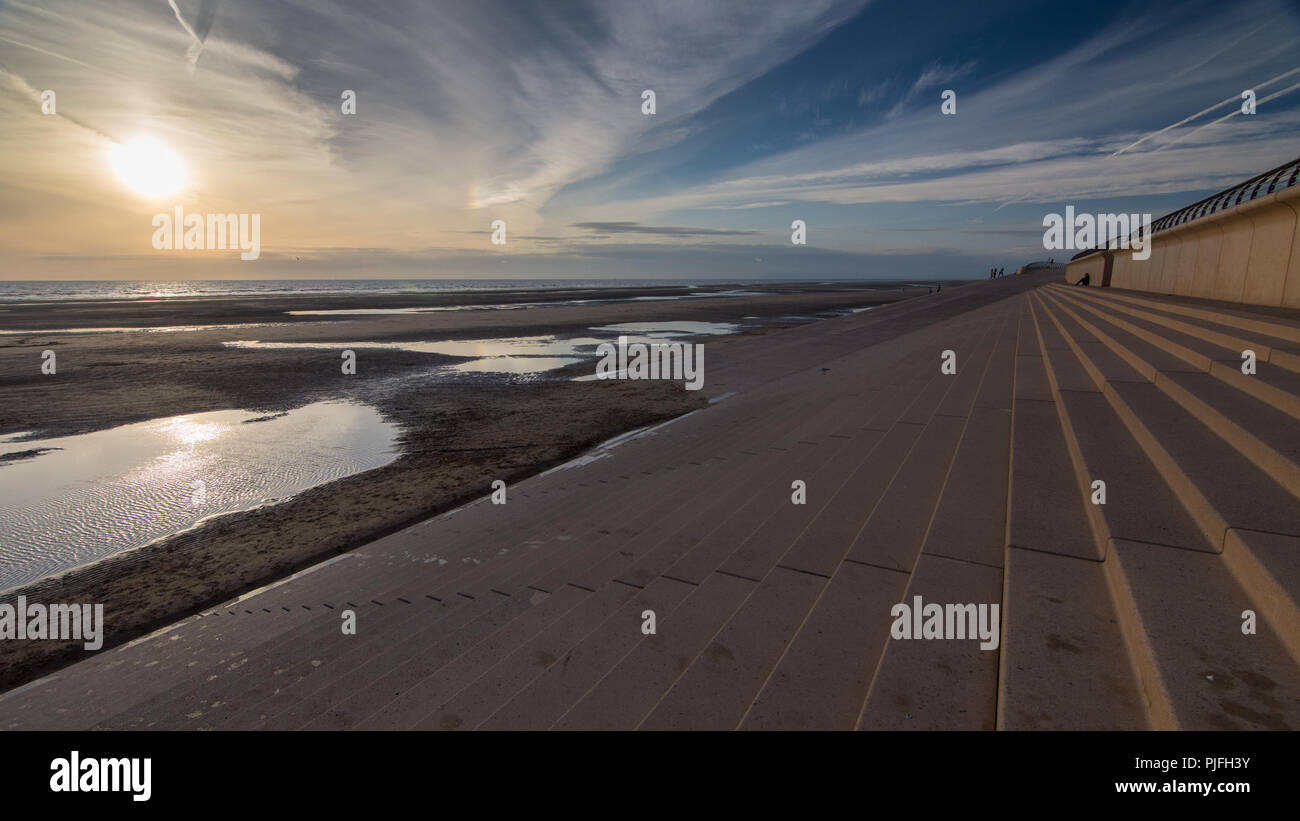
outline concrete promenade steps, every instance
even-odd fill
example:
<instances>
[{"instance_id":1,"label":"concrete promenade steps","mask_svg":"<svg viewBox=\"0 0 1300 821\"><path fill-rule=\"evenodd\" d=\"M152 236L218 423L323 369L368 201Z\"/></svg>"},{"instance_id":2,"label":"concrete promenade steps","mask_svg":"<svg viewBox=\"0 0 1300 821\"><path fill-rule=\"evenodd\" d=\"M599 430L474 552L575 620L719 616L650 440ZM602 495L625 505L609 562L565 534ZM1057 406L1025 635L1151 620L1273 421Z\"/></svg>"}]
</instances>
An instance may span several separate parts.
<instances>
[{"instance_id":1,"label":"concrete promenade steps","mask_svg":"<svg viewBox=\"0 0 1300 821\"><path fill-rule=\"evenodd\" d=\"M1294 419L1272 392L1293 393L1300 316L1051 284L1045 276L967 286L710 350L705 392L716 401L700 411L610 443L569 464L509 487L505 506L479 500L0 697L2 728L333 729L1275 728L1300 726L1296 472L1300 444ZM981 649L979 640L891 640L892 607L918 598L927 603L1000 605L997 648ZM1244 389L1236 378L1242 342L1256 351L1258 385ZM342 635L340 613L356 612L357 635ZM1244 610L1257 612L1257 633L1241 632ZM942 351L956 353L956 374L941 373ZM1091 503L1097 478L1106 482L1106 504ZM650 610L657 630L642 632Z\"/></svg>"},{"instance_id":2,"label":"concrete promenade steps","mask_svg":"<svg viewBox=\"0 0 1300 821\"><path fill-rule=\"evenodd\" d=\"M1249 379L1278 390L1290 390L1290 372L1260 361L1253 375L1242 374L1240 353L1226 339L1208 342L1216 331L1138 321L1135 310L1155 316L1165 300L1053 285L1032 296L1047 356L1057 359L1052 373L1066 377L1054 385L1081 490L1106 480L1106 504L1090 505L1096 537L1153 722L1158 727L1295 726L1300 717L1300 674L1300 515L1294 469L1300 428L1284 413L1259 401L1257 392L1237 389ZM1187 320L1238 328L1250 345L1260 344L1247 314L1235 306L1230 317L1201 308ZM1246 610L1258 617L1258 632L1247 636L1241 630ZM1187 345L1196 344L1203 360L1188 355Z\"/></svg>"}]
</instances>

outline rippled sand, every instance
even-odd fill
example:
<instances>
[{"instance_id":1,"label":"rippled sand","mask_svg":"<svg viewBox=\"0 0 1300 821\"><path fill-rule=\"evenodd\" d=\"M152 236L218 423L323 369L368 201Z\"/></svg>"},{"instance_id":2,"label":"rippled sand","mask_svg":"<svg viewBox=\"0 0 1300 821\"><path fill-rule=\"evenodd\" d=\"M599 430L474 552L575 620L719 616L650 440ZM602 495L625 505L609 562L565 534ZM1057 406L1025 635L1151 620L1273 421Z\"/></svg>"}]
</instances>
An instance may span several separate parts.
<instances>
[{"instance_id":1,"label":"rippled sand","mask_svg":"<svg viewBox=\"0 0 1300 821\"><path fill-rule=\"evenodd\" d=\"M36 440L0 439L0 462L6 453L38 453L0 465L0 590L11 588L169 536L211 516L247 510L339 478L385 465L396 458L398 427L367 405L342 402L319 402L268 418L247 411L227 410L164 418L75 436Z\"/></svg>"}]
</instances>

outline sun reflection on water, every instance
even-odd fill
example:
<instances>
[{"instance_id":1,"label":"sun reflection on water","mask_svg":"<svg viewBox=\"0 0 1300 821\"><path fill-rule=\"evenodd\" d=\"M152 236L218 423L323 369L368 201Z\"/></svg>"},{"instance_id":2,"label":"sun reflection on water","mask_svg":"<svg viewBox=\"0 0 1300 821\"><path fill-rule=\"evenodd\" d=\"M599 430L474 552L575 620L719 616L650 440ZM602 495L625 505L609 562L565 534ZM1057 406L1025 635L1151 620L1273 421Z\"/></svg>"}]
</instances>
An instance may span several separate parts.
<instances>
[{"instance_id":1,"label":"sun reflection on water","mask_svg":"<svg viewBox=\"0 0 1300 821\"><path fill-rule=\"evenodd\" d=\"M270 417L243 410L217 411L153 420L75 436L15 441L13 435L0 437L0 452L40 451L39 455L0 463L0 591L166 537L205 519L283 499L320 484L389 463L399 454L397 426L368 405L322 401Z\"/></svg>"},{"instance_id":2,"label":"sun reflection on water","mask_svg":"<svg viewBox=\"0 0 1300 821\"><path fill-rule=\"evenodd\" d=\"M229 425L213 422L202 422L194 421L190 416L180 416L172 419L160 426L160 430L165 432L181 443L187 445L192 445L212 440L231 429Z\"/></svg>"}]
</instances>

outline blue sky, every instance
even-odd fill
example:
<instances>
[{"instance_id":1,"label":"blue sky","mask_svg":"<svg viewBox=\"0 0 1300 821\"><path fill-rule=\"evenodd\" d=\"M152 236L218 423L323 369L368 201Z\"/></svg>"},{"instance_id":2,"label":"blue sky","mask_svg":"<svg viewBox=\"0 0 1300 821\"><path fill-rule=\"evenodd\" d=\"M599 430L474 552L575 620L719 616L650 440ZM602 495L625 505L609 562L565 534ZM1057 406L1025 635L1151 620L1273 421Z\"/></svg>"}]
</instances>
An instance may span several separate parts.
<instances>
[{"instance_id":1,"label":"blue sky","mask_svg":"<svg viewBox=\"0 0 1300 821\"><path fill-rule=\"evenodd\" d=\"M1042 219L1051 211L1164 213L1300 155L1300 7L1270 0L1161 3L945 3L839 0L775 3L710 0L555 2L333 2L329 0L161 0L25 3L0 0L0 246L8 278L483 277L965 277L1042 258ZM261 213L263 255L252 263L218 252L159 253L150 248L151 216L179 205L192 212ZM112 145L144 134L168 145L186 166L186 185L164 199L141 196L114 176L105 158ZM1257 113L1235 116L1243 89L1256 89ZM59 112L43 116L38 95L55 89ZM790 223L807 222L808 245L791 245ZM488 242L496 218L507 222L507 245ZM339 111L343 89L357 91L357 114ZM957 114L942 115L940 93L955 90ZM655 115L640 112L645 88L656 93Z\"/></svg>"}]
</instances>

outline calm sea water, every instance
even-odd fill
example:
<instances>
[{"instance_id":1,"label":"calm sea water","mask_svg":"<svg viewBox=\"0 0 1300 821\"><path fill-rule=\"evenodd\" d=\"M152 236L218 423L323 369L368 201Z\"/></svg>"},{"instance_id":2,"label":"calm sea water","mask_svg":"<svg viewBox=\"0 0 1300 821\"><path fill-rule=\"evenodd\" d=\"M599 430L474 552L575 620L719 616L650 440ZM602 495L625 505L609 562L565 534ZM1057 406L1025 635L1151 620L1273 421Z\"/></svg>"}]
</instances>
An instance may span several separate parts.
<instances>
[{"instance_id":1,"label":"calm sea water","mask_svg":"<svg viewBox=\"0 0 1300 821\"><path fill-rule=\"evenodd\" d=\"M692 280L674 279L650 280L576 279L363 279L359 280L200 280L178 281L0 281L0 302L105 299L158 299L215 296L244 296L298 294L387 294L581 288L697 286L709 284L738 283L742 280Z\"/></svg>"}]
</instances>

